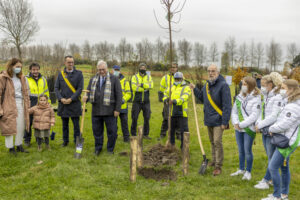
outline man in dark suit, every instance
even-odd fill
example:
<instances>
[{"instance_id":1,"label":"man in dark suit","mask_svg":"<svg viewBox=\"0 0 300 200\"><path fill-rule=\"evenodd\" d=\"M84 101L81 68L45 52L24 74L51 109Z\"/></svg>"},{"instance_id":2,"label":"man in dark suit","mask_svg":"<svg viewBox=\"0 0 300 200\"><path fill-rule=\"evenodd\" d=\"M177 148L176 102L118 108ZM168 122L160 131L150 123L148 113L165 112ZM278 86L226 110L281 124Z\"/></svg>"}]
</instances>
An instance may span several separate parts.
<instances>
[{"instance_id":1,"label":"man in dark suit","mask_svg":"<svg viewBox=\"0 0 300 200\"><path fill-rule=\"evenodd\" d=\"M92 103L92 127L95 140L95 155L98 156L102 150L103 145L103 141L104 123L105 123L107 131L108 142L107 143L107 150L109 154L114 154L114 149L117 137L117 118L120 114L122 101L122 91L119 79L114 75L109 73L107 67L107 63L101 60L100 60L97 65L98 72L95 76L91 78L87 89L90 90L88 97L83 97L83 102L88 101Z\"/></svg>"}]
</instances>

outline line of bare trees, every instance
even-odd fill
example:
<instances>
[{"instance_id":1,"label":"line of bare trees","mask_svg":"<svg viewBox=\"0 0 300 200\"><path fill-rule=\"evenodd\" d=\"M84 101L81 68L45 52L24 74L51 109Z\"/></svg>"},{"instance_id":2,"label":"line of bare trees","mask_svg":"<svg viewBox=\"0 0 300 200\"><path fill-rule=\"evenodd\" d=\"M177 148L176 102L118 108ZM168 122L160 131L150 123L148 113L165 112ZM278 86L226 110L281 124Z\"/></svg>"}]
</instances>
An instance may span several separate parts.
<instances>
[{"instance_id":1,"label":"line of bare trees","mask_svg":"<svg viewBox=\"0 0 300 200\"><path fill-rule=\"evenodd\" d=\"M209 46L207 46L198 42L192 43L185 39L180 40L176 43L173 43L174 49L173 56L173 60L185 66L203 66L211 62L217 62L225 59L229 59L229 65L233 66L237 65L250 67L267 68L271 70L275 70L286 61L292 62L295 57L300 53L300 48L294 43L287 44L285 58L283 55L283 47L273 39L267 45L260 42L256 43L252 40L249 45L248 43L237 44L235 37L228 37L224 44L222 52L219 48L216 42L212 42ZM121 63L131 61L141 61L151 63L167 63L169 56L168 48L169 44L158 38L153 42L145 38L134 44L127 42L126 38L121 38L118 44L114 44L106 41L102 41L91 45L87 40L81 45L73 43L70 44L58 43L51 45L44 44L23 46L21 50L24 59L35 61L52 62L61 61L64 55L70 54L79 60L85 60L90 61L102 59L109 61L115 61ZM14 56L18 56L18 52L17 48L3 41L0 47L0 59L5 61ZM223 56L227 57L222 59Z\"/></svg>"}]
</instances>

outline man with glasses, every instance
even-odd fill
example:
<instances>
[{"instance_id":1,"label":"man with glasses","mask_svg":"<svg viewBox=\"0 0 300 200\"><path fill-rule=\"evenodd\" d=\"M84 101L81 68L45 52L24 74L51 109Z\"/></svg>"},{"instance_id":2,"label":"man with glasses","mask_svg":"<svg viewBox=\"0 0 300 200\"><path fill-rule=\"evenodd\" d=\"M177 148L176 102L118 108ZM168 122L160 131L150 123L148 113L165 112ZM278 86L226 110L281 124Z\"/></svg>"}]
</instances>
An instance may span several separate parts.
<instances>
[{"instance_id":1,"label":"man with glasses","mask_svg":"<svg viewBox=\"0 0 300 200\"><path fill-rule=\"evenodd\" d=\"M172 65L169 69L169 71L170 73L166 75L161 79L160 84L160 92L161 92L164 94L166 92L169 92L165 90L168 88L169 88L170 80L171 78L171 85L173 85L174 81L174 75L178 70L178 64L176 63L172 63ZM169 106L168 102L164 102L163 110L162 114L163 118L163 122L162 123L160 137L159 139L163 139L166 135L166 133L168 130L168 126L169 110Z\"/></svg>"},{"instance_id":2,"label":"man with glasses","mask_svg":"<svg viewBox=\"0 0 300 200\"><path fill-rule=\"evenodd\" d=\"M213 175L216 176L221 174L221 169L223 164L224 152L223 154L222 135L224 130L229 127L229 123L231 112L231 96L230 89L224 78L220 73L219 69L216 65L212 64L207 68L208 76L208 81L201 90L195 87L196 85L190 84L191 89L193 89L196 97L202 102L204 103L204 123L207 127L212 149L212 162L208 164L214 168Z\"/></svg>"},{"instance_id":3,"label":"man with glasses","mask_svg":"<svg viewBox=\"0 0 300 200\"><path fill-rule=\"evenodd\" d=\"M92 105L92 126L95 142L95 155L98 156L102 151L104 136L103 138L104 126L104 122L106 127L107 133L107 150L108 154L114 154L114 149L117 138L117 118L120 114L122 101L122 89L120 83L119 78L108 72L107 65L105 61L99 60L97 66L98 71L96 75L90 79L89 84L87 89L91 92L87 96L83 97L83 102L89 101Z\"/></svg>"},{"instance_id":4,"label":"man with glasses","mask_svg":"<svg viewBox=\"0 0 300 200\"><path fill-rule=\"evenodd\" d=\"M72 120L74 129L74 144L76 141L76 137L80 135L79 122L79 118L82 112L81 109L81 104L80 97L84 85L84 81L82 72L76 69L74 65L74 60L72 56L65 56L65 67L58 75L57 79L55 83L55 91L58 101L59 101L58 106L58 116L61 116L63 127L63 142L62 147L66 147L69 142L69 117Z\"/></svg>"}]
</instances>

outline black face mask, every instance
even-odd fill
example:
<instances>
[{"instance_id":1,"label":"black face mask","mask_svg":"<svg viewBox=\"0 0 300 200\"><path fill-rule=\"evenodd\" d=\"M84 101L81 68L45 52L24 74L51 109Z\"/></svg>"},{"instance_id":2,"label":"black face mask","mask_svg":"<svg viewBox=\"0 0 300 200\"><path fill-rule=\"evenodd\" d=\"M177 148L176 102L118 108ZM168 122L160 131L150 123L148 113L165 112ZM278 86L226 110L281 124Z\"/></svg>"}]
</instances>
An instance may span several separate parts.
<instances>
[{"instance_id":1,"label":"black face mask","mask_svg":"<svg viewBox=\"0 0 300 200\"><path fill-rule=\"evenodd\" d=\"M140 69L139 72L144 75L145 73L146 75L146 70L144 69Z\"/></svg>"}]
</instances>

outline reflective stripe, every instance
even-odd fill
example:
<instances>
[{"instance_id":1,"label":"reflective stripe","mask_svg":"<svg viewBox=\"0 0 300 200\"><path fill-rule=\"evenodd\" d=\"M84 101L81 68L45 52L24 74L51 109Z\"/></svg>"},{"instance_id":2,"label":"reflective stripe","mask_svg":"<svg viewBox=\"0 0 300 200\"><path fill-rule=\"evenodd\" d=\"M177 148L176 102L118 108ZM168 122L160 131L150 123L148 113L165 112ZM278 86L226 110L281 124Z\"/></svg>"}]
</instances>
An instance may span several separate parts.
<instances>
[{"instance_id":1,"label":"reflective stripe","mask_svg":"<svg viewBox=\"0 0 300 200\"><path fill-rule=\"evenodd\" d=\"M45 89L46 85L46 81L44 77L42 75L42 78L44 85L43 89Z\"/></svg>"},{"instance_id":2,"label":"reflective stripe","mask_svg":"<svg viewBox=\"0 0 300 200\"><path fill-rule=\"evenodd\" d=\"M168 81L167 78L168 80L167 76L169 75L165 75L165 77L166 89L168 86Z\"/></svg>"},{"instance_id":3,"label":"reflective stripe","mask_svg":"<svg viewBox=\"0 0 300 200\"><path fill-rule=\"evenodd\" d=\"M181 96L184 94L184 91L187 86L184 86L181 91L180 97Z\"/></svg>"},{"instance_id":4,"label":"reflective stripe","mask_svg":"<svg viewBox=\"0 0 300 200\"><path fill-rule=\"evenodd\" d=\"M125 90L125 92L131 92L131 90Z\"/></svg>"},{"instance_id":5,"label":"reflective stripe","mask_svg":"<svg viewBox=\"0 0 300 200\"><path fill-rule=\"evenodd\" d=\"M160 87L164 88L168 88L162 85L160 85Z\"/></svg>"},{"instance_id":6,"label":"reflective stripe","mask_svg":"<svg viewBox=\"0 0 300 200\"><path fill-rule=\"evenodd\" d=\"M136 74L135 76L137 83L135 84L139 84L139 80Z\"/></svg>"},{"instance_id":7,"label":"reflective stripe","mask_svg":"<svg viewBox=\"0 0 300 200\"><path fill-rule=\"evenodd\" d=\"M184 100L185 99L181 98L180 99L184 102Z\"/></svg>"},{"instance_id":8,"label":"reflective stripe","mask_svg":"<svg viewBox=\"0 0 300 200\"><path fill-rule=\"evenodd\" d=\"M189 93L184 93L181 95L189 95Z\"/></svg>"}]
</instances>

